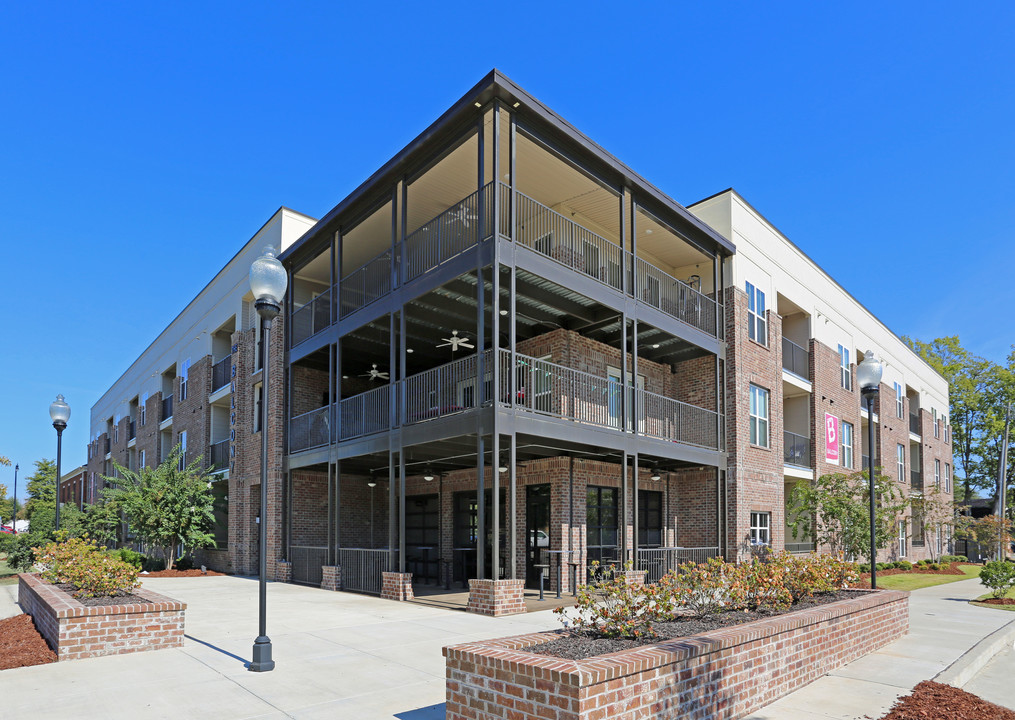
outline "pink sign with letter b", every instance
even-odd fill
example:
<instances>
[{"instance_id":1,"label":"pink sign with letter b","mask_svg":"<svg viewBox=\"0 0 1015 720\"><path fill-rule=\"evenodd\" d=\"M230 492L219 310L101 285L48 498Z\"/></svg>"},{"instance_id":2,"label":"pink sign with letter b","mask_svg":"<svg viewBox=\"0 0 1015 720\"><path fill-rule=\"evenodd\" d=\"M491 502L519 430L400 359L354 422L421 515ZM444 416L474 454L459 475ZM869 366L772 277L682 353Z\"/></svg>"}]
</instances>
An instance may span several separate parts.
<instances>
[{"instance_id":1,"label":"pink sign with letter b","mask_svg":"<svg viewBox=\"0 0 1015 720\"><path fill-rule=\"evenodd\" d=\"M826 454L826 463L839 464L839 418L826 412L825 418Z\"/></svg>"}]
</instances>

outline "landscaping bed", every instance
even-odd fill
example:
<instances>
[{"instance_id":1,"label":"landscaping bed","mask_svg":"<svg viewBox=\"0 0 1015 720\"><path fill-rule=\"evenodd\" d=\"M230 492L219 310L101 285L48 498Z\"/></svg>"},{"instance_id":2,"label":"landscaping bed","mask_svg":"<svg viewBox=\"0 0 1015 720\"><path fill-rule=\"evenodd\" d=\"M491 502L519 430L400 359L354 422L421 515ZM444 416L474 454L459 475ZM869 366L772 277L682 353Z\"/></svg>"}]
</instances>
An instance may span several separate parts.
<instances>
[{"instance_id":1,"label":"landscaping bed","mask_svg":"<svg viewBox=\"0 0 1015 720\"><path fill-rule=\"evenodd\" d=\"M11 669L55 662L57 658L33 623L31 616L24 614L0 620L0 670Z\"/></svg>"},{"instance_id":2,"label":"landscaping bed","mask_svg":"<svg viewBox=\"0 0 1015 720\"><path fill-rule=\"evenodd\" d=\"M209 570L203 572L199 569L180 570L174 569L172 570L161 570L142 573L142 576L146 578L190 577L211 576L223 576L225 573Z\"/></svg>"},{"instance_id":3,"label":"landscaping bed","mask_svg":"<svg viewBox=\"0 0 1015 720\"><path fill-rule=\"evenodd\" d=\"M878 720L929 720L937 718L948 718L948 720L1015 720L1015 712L1005 708L988 702L972 694L945 684L928 681L924 681L917 685L911 694L900 698L890 711Z\"/></svg>"}]
</instances>

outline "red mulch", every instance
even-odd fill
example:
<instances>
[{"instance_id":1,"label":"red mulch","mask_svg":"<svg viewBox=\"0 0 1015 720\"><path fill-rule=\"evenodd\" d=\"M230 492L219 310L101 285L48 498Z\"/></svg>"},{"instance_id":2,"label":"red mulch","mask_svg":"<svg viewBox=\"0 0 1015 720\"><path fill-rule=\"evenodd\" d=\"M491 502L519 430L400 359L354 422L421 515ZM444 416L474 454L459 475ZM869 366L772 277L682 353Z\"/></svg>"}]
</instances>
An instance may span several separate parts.
<instances>
[{"instance_id":1,"label":"red mulch","mask_svg":"<svg viewBox=\"0 0 1015 720\"><path fill-rule=\"evenodd\" d=\"M951 720L1015 720L1015 712L997 705L987 702L976 696L948 685L928 681L924 681L917 685L911 694L900 698L888 713L879 720L928 720L940 718Z\"/></svg>"},{"instance_id":2,"label":"red mulch","mask_svg":"<svg viewBox=\"0 0 1015 720\"><path fill-rule=\"evenodd\" d=\"M182 571L174 569L172 570L164 570L149 572L140 576L142 579L147 578L184 577L221 576L226 574L208 569L204 574L200 569L194 569Z\"/></svg>"},{"instance_id":3,"label":"red mulch","mask_svg":"<svg viewBox=\"0 0 1015 720\"><path fill-rule=\"evenodd\" d=\"M976 565L976 563L966 563L952 562L938 570L931 570L924 567L918 567L914 566L912 570L904 570L895 568L884 570L877 570L877 576L883 576L902 574L930 574L953 575L960 575L964 574L957 566L969 564ZM863 573L860 577L867 580L869 585L870 573ZM856 587L864 587L863 582L856 584Z\"/></svg>"},{"instance_id":4,"label":"red mulch","mask_svg":"<svg viewBox=\"0 0 1015 720\"><path fill-rule=\"evenodd\" d=\"M1006 606L1011 605L1015 605L1015 598L989 598L985 599L976 601L978 603L993 605L1002 605Z\"/></svg>"},{"instance_id":5,"label":"red mulch","mask_svg":"<svg viewBox=\"0 0 1015 720\"><path fill-rule=\"evenodd\" d=\"M52 651L34 626L31 616L24 614L0 620L0 670L50 663L57 660L56 654Z\"/></svg>"}]
</instances>

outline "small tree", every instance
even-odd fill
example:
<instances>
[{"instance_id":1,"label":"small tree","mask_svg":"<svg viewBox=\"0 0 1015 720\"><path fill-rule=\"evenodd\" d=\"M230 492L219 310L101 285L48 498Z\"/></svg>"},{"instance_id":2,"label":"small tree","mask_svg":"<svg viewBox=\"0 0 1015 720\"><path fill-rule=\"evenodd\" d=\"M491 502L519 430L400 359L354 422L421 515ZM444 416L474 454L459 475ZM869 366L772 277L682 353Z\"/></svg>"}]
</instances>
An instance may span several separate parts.
<instances>
[{"instance_id":1,"label":"small tree","mask_svg":"<svg viewBox=\"0 0 1015 720\"><path fill-rule=\"evenodd\" d=\"M163 462L155 468L142 468L138 471L129 470L114 462L117 477L103 477L112 485L103 491L104 500L122 510L132 530L147 544L164 552L168 569L173 569L174 547L181 544L186 550L215 545L211 531L213 521L213 497L210 487L210 478L201 466L202 457L197 458L180 470L181 447L177 445Z\"/></svg>"},{"instance_id":2,"label":"small tree","mask_svg":"<svg viewBox=\"0 0 1015 720\"><path fill-rule=\"evenodd\" d=\"M812 482L802 481L795 486L790 497L790 516L797 518L790 523L795 535L811 536L819 546L827 546L833 555L842 555L849 558L863 557L868 553L870 545L869 510L869 487L867 471L848 474L840 473L827 474ZM896 521L908 503L891 478L878 473L875 478L875 543L878 548L885 548L895 536Z\"/></svg>"},{"instance_id":3,"label":"small tree","mask_svg":"<svg viewBox=\"0 0 1015 720\"><path fill-rule=\"evenodd\" d=\"M947 528L956 528L956 505L949 494L934 485L925 488L922 498L913 501L914 509L913 516L914 529L917 522L921 522L926 537L931 531L942 532ZM932 557L936 559L940 553L937 552L937 543L930 543Z\"/></svg>"}]
</instances>

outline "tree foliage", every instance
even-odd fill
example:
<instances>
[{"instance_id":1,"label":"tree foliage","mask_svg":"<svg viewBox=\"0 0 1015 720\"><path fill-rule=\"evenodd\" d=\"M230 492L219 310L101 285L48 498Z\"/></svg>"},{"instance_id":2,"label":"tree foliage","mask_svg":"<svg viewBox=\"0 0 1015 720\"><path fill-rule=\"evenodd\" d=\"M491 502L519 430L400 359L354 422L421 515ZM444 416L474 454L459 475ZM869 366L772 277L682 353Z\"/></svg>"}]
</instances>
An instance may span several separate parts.
<instances>
[{"instance_id":1,"label":"tree foliage","mask_svg":"<svg viewBox=\"0 0 1015 720\"><path fill-rule=\"evenodd\" d=\"M797 537L811 537L820 546L827 546L833 555L855 558L867 556L870 547L869 486L867 471L825 474L815 481L801 481L794 488L790 497L790 517L796 518L790 524ZM879 473L875 477L875 543L878 548L885 548L895 536L896 524L908 502L893 480Z\"/></svg>"},{"instance_id":2,"label":"tree foliage","mask_svg":"<svg viewBox=\"0 0 1015 720\"><path fill-rule=\"evenodd\" d=\"M33 516L41 510L50 510L50 515L55 511L56 495L56 466L54 460L42 459L35 461L35 472L27 477L27 499L24 510L25 517L33 522L33 530L36 524L40 526L46 523L36 523ZM53 525L53 520L49 518L47 526L51 529Z\"/></svg>"},{"instance_id":3,"label":"tree foliage","mask_svg":"<svg viewBox=\"0 0 1015 720\"><path fill-rule=\"evenodd\" d=\"M165 556L168 569L172 569L175 546L182 545L185 551L215 545L211 529L214 521L212 492L210 488L210 478L202 468L202 458L198 457L184 468L180 469L181 448L178 444L166 459L155 468L142 468L137 471L129 470L114 462L117 477L103 477L112 486L103 490L104 501L110 503L112 508L122 511L132 531L149 546L161 549Z\"/></svg>"},{"instance_id":4,"label":"tree foliage","mask_svg":"<svg viewBox=\"0 0 1015 720\"><path fill-rule=\"evenodd\" d=\"M941 488L933 484L925 487L922 497L912 499L913 511L912 515L913 531L916 532L916 524L920 523L924 538L928 537L930 533L941 532L955 527L957 515L957 505L952 501L952 496ZM938 544L928 541L932 557L937 557Z\"/></svg>"}]
</instances>

